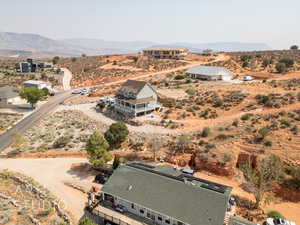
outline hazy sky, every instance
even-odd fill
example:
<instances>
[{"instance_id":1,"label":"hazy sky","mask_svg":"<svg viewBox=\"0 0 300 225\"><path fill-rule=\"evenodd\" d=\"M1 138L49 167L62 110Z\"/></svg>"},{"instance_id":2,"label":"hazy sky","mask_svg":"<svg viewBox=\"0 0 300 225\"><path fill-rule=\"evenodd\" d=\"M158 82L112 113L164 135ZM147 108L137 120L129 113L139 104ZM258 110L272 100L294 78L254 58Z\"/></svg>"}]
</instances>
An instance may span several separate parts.
<instances>
[{"instance_id":1,"label":"hazy sky","mask_svg":"<svg viewBox=\"0 0 300 225\"><path fill-rule=\"evenodd\" d=\"M37 33L54 39L71 38L95 38L120 41L143 40L165 43L176 42L193 42L197 43L238 41L243 42L255 42L266 43L277 49L287 48L294 43L300 45L300 0L0 0L0 31L5 31L31 33Z\"/></svg>"}]
</instances>

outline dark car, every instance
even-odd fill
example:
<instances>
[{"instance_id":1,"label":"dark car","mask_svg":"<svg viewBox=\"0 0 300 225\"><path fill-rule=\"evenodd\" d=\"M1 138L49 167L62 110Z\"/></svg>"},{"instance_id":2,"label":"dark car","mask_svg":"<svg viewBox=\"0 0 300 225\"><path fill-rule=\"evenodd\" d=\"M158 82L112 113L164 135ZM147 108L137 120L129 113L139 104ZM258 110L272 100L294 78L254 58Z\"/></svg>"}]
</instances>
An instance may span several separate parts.
<instances>
[{"instance_id":1,"label":"dark car","mask_svg":"<svg viewBox=\"0 0 300 225\"><path fill-rule=\"evenodd\" d=\"M98 174L97 176L96 174L94 181L95 183L104 184L108 179L108 177L102 174Z\"/></svg>"}]
</instances>

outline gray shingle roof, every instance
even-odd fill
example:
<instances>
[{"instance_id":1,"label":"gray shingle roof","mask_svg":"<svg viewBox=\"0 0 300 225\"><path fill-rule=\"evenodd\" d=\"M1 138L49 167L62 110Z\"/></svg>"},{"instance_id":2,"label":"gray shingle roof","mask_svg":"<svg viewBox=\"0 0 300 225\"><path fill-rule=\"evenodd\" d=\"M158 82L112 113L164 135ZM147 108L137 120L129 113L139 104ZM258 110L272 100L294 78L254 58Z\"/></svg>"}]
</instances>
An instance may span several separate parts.
<instances>
[{"instance_id":1,"label":"gray shingle roof","mask_svg":"<svg viewBox=\"0 0 300 225\"><path fill-rule=\"evenodd\" d=\"M194 67L187 70L187 73L194 74L204 75L209 76L219 75L228 76L233 76L233 74L225 68L224 67L210 66L196 66L198 67Z\"/></svg>"},{"instance_id":2,"label":"gray shingle roof","mask_svg":"<svg viewBox=\"0 0 300 225\"><path fill-rule=\"evenodd\" d=\"M18 89L14 87L7 86L5 87L1 87L0 90L0 98L4 98L8 99L9 98L14 98L18 96L19 96L19 94Z\"/></svg>"},{"instance_id":3,"label":"gray shingle roof","mask_svg":"<svg viewBox=\"0 0 300 225\"><path fill-rule=\"evenodd\" d=\"M138 94L147 83L148 82L133 80L127 80L122 86L121 91L124 87L125 88L131 91L132 93L137 94Z\"/></svg>"},{"instance_id":4,"label":"gray shingle roof","mask_svg":"<svg viewBox=\"0 0 300 225\"><path fill-rule=\"evenodd\" d=\"M163 172L166 176L138 168L135 168L129 165L120 165L103 187L101 191L116 196L139 205L175 219L190 225L223 225L229 197L232 188L224 186L226 192L222 193L216 191L201 187L202 182L197 183L185 182L179 179L175 179L171 176L177 177L182 174L171 167L157 167L153 170L157 172ZM130 185L132 188L128 188Z\"/></svg>"}]
</instances>

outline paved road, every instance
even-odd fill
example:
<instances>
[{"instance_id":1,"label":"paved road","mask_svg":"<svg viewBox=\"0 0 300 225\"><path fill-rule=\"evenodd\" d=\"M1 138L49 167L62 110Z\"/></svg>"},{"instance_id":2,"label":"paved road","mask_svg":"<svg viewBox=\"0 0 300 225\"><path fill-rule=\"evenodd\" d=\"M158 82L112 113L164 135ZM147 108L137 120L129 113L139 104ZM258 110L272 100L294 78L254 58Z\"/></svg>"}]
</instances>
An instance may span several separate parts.
<instances>
[{"instance_id":1,"label":"paved road","mask_svg":"<svg viewBox=\"0 0 300 225\"><path fill-rule=\"evenodd\" d=\"M46 103L39 108L33 113L18 123L10 129L7 132L0 136L0 152L2 151L9 146L12 142L12 133L15 132L23 133L30 128L37 122L50 112L54 110L59 104L67 99L71 96L71 92L69 90L68 92L64 92L60 93L53 97Z\"/></svg>"}]
</instances>

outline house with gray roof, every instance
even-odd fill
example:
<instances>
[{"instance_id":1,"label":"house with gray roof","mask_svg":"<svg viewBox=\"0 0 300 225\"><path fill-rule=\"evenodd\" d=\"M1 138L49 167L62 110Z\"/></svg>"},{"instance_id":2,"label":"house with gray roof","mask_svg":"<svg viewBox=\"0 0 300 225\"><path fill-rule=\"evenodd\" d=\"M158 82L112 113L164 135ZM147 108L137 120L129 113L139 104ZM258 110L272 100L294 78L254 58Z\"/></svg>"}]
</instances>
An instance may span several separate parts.
<instances>
[{"instance_id":1,"label":"house with gray roof","mask_svg":"<svg viewBox=\"0 0 300 225\"><path fill-rule=\"evenodd\" d=\"M229 81L233 79L234 75L234 74L225 68L224 67L212 66L198 66L196 67L195 67L188 69L186 73L188 77L195 79L206 80L212 81L213 80L218 80Z\"/></svg>"},{"instance_id":2,"label":"house with gray roof","mask_svg":"<svg viewBox=\"0 0 300 225\"><path fill-rule=\"evenodd\" d=\"M102 188L102 197L103 202L110 202L113 206L120 205L131 215L135 215L136 220L141 220L145 224L178 225L223 225L224 221L225 215L229 207L229 201L232 188L228 186L223 185L182 173L181 171L167 165L161 165L153 166L149 164L137 163L121 164L114 172Z\"/></svg>"},{"instance_id":3,"label":"house with gray roof","mask_svg":"<svg viewBox=\"0 0 300 225\"><path fill-rule=\"evenodd\" d=\"M14 87L7 86L5 87L1 87L0 90L0 108L7 108L12 106L19 101L20 101L19 93L18 89Z\"/></svg>"},{"instance_id":4,"label":"house with gray roof","mask_svg":"<svg viewBox=\"0 0 300 225\"><path fill-rule=\"evenodd\" d=\"M127 80L122 86L120 90L117 93L115 97L115 103L114 107L115 111L127 117L134 117L149 114L161 107L158 103L158 96L156 92L150 84L146 82L133 80Z\"/></svg>"}]
</instances>

